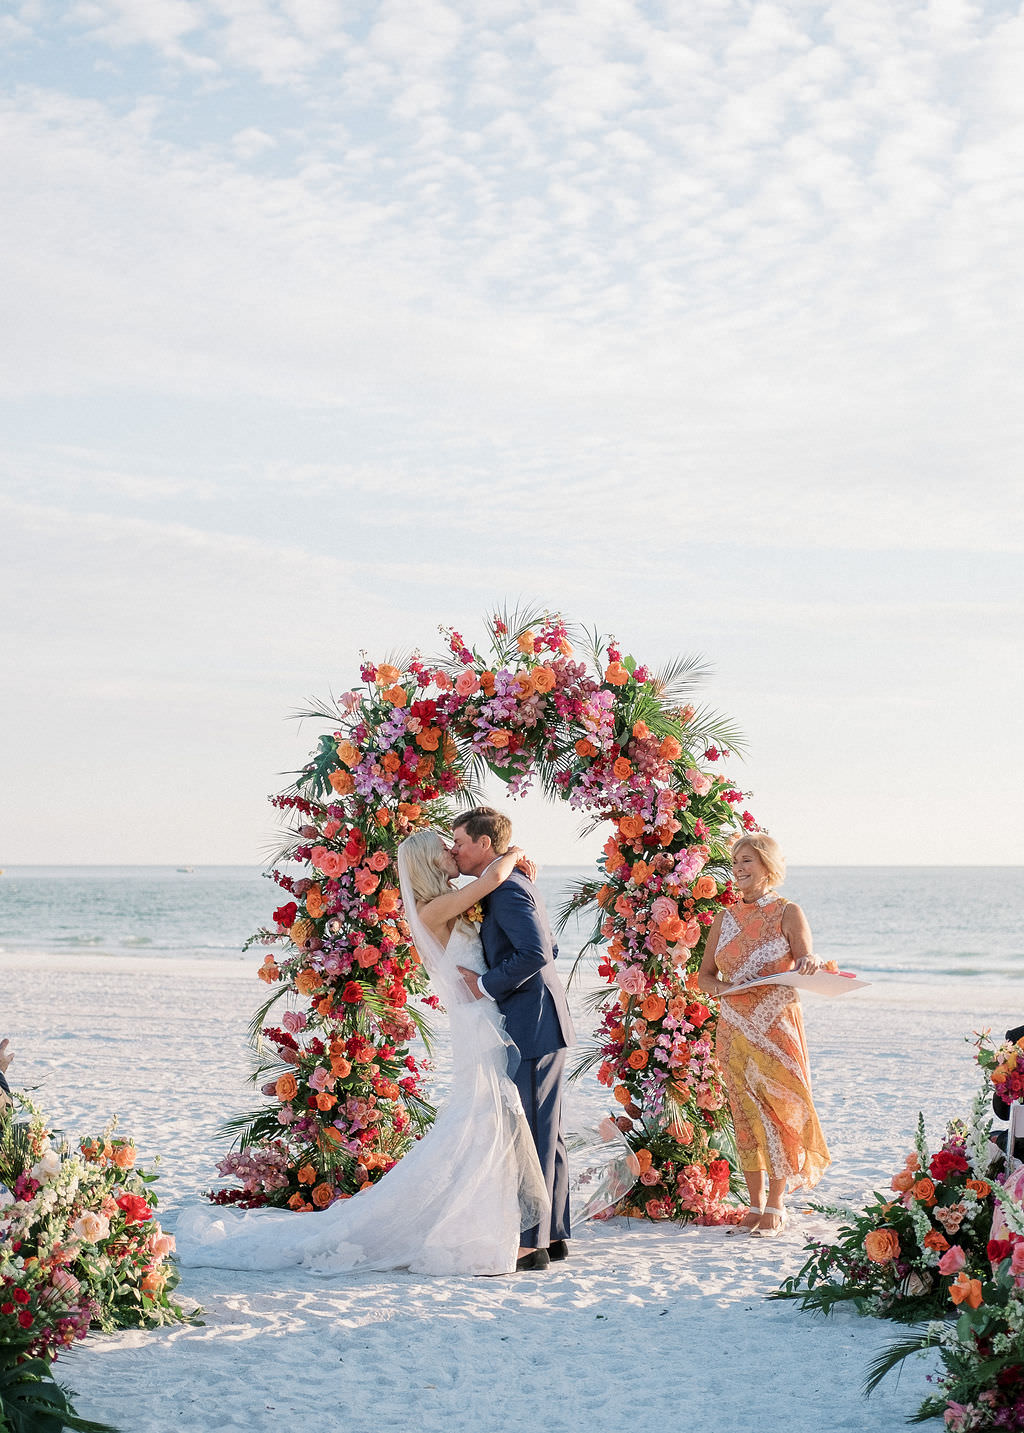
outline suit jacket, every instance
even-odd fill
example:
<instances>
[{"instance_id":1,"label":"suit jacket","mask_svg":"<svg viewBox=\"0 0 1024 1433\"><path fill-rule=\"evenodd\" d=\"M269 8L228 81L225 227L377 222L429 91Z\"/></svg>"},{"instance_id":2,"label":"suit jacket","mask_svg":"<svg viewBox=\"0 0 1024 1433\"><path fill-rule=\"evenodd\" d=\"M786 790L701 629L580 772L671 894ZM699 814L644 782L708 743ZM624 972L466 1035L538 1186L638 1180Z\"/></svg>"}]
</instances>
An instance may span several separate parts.
<instances>
[{"instance_id":1,"label":"suit jacket","mask_svg":"<svg viewBox=\"0 0 1024 1433\"><path fill-rule=\"evenodd\" d=\"M1003 1120L1009 1120L1010 1106L998 1096L993 1095L992 1104L993 1110L997 1117ZM1024 1025L1006 1031L1005 1039L1014 1043L1024 1035Z\"/></svg>"},{"instance_id":2,"label":"suit jacket","mask_svg":"<svg viewBox=\"0 0 1024 1433\"><path fill-rule=\"evenodd\" d=\"M554 966L557 953L546 912L534 885L520 872L516 870L483 901L484 913L481 936L487 968L482 983L497 1004L505 1020L507 1032L525 1059L533 1059L575 1045L576 1039L565 992Z\"/></svg>"}]
</instances>

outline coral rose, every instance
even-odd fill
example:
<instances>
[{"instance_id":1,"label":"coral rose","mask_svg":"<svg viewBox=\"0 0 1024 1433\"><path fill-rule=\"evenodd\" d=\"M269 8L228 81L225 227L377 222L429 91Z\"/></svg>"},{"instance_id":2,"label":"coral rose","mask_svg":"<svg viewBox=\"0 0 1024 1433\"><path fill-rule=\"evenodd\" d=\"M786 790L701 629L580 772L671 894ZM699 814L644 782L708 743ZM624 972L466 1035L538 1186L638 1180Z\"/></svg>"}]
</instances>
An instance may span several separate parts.
<instances>
[{"instance_id":1,"label":"coral rose","mask_svg":"<svg viewBox=\"0 0 1024 1433\"><path fill-rule=\"evenodd\" d=\"M632 773L633 769L632 763L626 758L621 756L614 761L612 770L614 775L618 780L623 781L627 780Z\"/></svg>"},{"instance_id":2,"label":"coral rose","mask_svg":"<svg viewBox=\"0 0 1024 1433\"><path fill-rule=\"evenodd\" d=\"M488 737L488 743L492 746L499 749L508 747L510 739L510 732L503 730L495 730L490 733Z\"/></svg>"},{"instance_id":3,"label":"coral rose","mask_svg":"<svg viewBox=\"0 0 1024 1433\"><path fill-rule=\"evenodd\" d=\"M376 964L380 958L381 952L377 947L370 945L363 945L355 953L355 957L358 964L361 968L367 969Z\"/></svg>"},{"instance_id":4,"label":"coral rose","mask_svg":"<svg viewBox=\"0 0 1024 1433\"><path fill-rule=\"evenodd\" d=\"M935 1185L930 1178L925 1177L914 1182L910 1192L914 1199L927 1205L931 1205L936 1202Z\"/></svg>"},{"instance_id":5,"label":"coral rose","mask_svg":"<svg viewBox=\"0 0 1024 1433\"><path fill-rule=\"evenodd\" d=\"M959 1272L964 1266L966 1262L966 1253L960 1245L952 1245L942 1256L938 1262L938 1269L940 1273L947 1276Z\"/></svg>"},{"instance_id":6,"label":"coral rose","mask_svg":"<svg viewBox=\"0 0 1024 1433\"><path fill-rule=\"evenodd\" d=\"M883 1228L869 1231L865 1238L864 1243L865 1252L872 1261L879 1264L889 1263L897 1258L900 1252L900 1244L896 1232L890 1228Z\"/></svg>"},{"instance_id":7,"label":"coral rose","mask_svg":"<svg viewBox=\"0 0 1024 1433\"><path fill-rule=\"evenodd\" d=\"M461 671L455 680L455 690L462 699L479 689L480 683L473 669L468 668Z\"/></svg>"},{"instance_id":8,"label":"coral rose","mask_svg":"<svg viewBox=\"0 0 1024 1433\"><path fill-rule=\"evenodd\" d=\"M351 1072L352 1067L350 1061L343 1057L332 1057L330 1066L332 1075L340 1079L346 1079Z\"/></svg>"},{"instance_id":9,"label":"coral rose","mask_svg":"<svg viewBox=\"0 0 1024 1433\"><path fill-rule=\"evenodd\" d=\"M556 676L554 671L549 667L543 665L537 667L532 673L534 685L539 693L545 694L553 689L556 683Z\"/></svg>"},{"instance_id":10,"label":"coral rose","mask_svg":"<svg viewBox=\"0 0 1024 1433\"><path fill-rule=\"evenodd\" d=\"M277 1079L275 1083L275 1094L280 1101L290 1101L294 1099L298 1091L297 1081L292 1073L286 1073Z\"/></svg>"},{"instance_id":11,"label":"coral rose","mask_svg":"<svg viewBox=\"0 0 1024 1433\"><path fill-rule=\"evenodd\" d=\"M321 1182L314 1187L311 1195L313 1204L318 1208L322 1209L327 1207L331 1203L334 1191L332 1186L326 1182Z\"/></svg>"},{"instance_id":12,"label":"coral rose","mask_svg":"<svg viewBox=\"0 0 1024 1433\"><path fill-rule=\"evenodd\" d=\"M360 762L360 753L357 747L351 742L346 739L336 744L336 752L339 758L347 767L354 767Z\"/></svg>"},{"instance_id":13,"label":"coral rose","mask_svg":"<svg viewBox=\"0 0 1024 1433\"><path fill-rule=\"evenodd\" d=\"M121 1143L113 1146L111 1161L115 1167L121 1170L127 1170L133 1168L136 1160L136 1152L133 1146Z\"/></svg>"},{"instance_id":14,"label":"coral rose","mask_svg":"<svg viewBox=\"0 0 1024 1433\"><path fill-rule=\"evenodd\" d=\"M643 836L644 824L643 818L638 816L623 816L618 823L618 828L622 837L630 841L638 839Z\"/></svg>"},{"instance_id":15,"label":"coral rose","mask_svg":"<svg viewBox=\"0 0 1024 1433\"><path fill-rule=\"evenodd\" d=\"M628 1063L631 1068L635 1070L639 1070L645 1068L648 1062L648 1053L644 1050L638 1049L631 1052L628 1058Z\"/></svg>"},{"instance_id":16,"label":"coral rose","mask_svg":"<svg viewBox=\"0 0 1024 1433\"><path fill-rule=\"evenodd\" d=\"M372 870L379 873L384 871L390 863L391 859L386 851L382 850L377 850L367 858L365 864Z\"/></svg>"},{"instance_id":17,"label":"coral rose","mask_svg":"<svg viewBox=\"0 0 1024 1433\"><path fill-rule=\"evenodd\" d=\"M949 1288L949 1294L954 1304L958 1306L965 1303L972 1309L977 1309L983 1303L982 1285L980 1280L969 1278L964 1272L960 1272L956 1280Z\"/></svg>"},{"instance_id":18,"label":"coral rose","mask_svg":"<svg viewBox=\"0 0 1024 1433\"><path fill-rule=\"evenodd\" d=\"M694 899L699 900L712 899L717 893L717 884L713 878L707 875L699 877L690 890Z\"/></svg>"}]
</instances>

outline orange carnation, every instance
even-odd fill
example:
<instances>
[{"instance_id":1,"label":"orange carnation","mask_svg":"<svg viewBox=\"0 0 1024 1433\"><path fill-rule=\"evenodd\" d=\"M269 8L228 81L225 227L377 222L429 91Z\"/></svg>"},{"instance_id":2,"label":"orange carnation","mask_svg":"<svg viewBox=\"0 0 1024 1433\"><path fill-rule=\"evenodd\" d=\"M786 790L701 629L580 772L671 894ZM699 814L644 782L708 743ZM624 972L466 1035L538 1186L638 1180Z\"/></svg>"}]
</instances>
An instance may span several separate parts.
<instances>
[{"instance_id":1,"label":"orange carnation","mask_svg":"<svg viewBox=\"0 0 1024 1433\"><path fill-rule=\"evenodd\" d=\"M355 789L355 780L348 771L337 770L329 774L329 781L333 791L338 795L350 795Z\"/></svg>"},{"instance_id":2,"label":"orange carnation","mask_svg":"<svg viewBox=\"0 0 1024 1433\"><path fill-rule=\"evenodd\" d=\"M714 879L707 875L701 875L691 888L694 899L701 900L713 898L717 893L717 885Z\"/></svg>"},{"instance_id":3,"label":"orange carnation","mask_svg":"<svg viewBox=\"0 0 1024 1433\"><path fill-rule=\"evenodd\" d=\"M621 662L616 661L611 663L607 668L604 675L605 681L612 685L619 686L623 686L627 684L629 680L629 672Z\"/></svg>"},{"instance_id":4,"label":"orange carnation","mask_svg":"<svg viewBox=\"0 0 1024 1433\"><path fill-rule=\"evenodd\" d=\"M977 1309L983 1301L981 1280L969 1278L965 1272L961 1271L958 1276L956 1281L949 1286L949 1295L956 1306L966 1303L971 1309Z\"/></svg>"},{"instance_id":5,"label":"orange carnation","mask_svg":"<svg viewBox=\"0 0 1024 1433\"><path fill-rule=\"evenodd\" d=\"M279 1077L275 1084L275 1094L280 1101L289 1101L295 1098L298 1091L297 1081L292 1073L286 1073Z\"/></svg>"},{"instance_id":6,"label":"orange carnation","mask_svg":"<svg viewBox=\"0 0 1024 1433\"><path fill-rule=\"evenodd\" d=\"M865 1252L872 1261L879 1264L884 1264L895 1260L900 1252L900 1245L898 1237L894 1230L886 1228L872 1230L866 1235L864 1243Z\"/></svg>"},{"instance_id":7,"label":"orange carnation","mask_svg":"<svg viewBox=\"0 0 1024 1433\"><path fill-rule=\"evenodd\" d=\"M621 781L627 780L632 773L633 769L632 764L627 758L619 756L613 764L613 773L616 778Z\"/></svg>"},{"instance_id":8,"label":"orange carnation","mask_svg":"<svg viewBox=\"0 0 1024 1433\"><path fill-rule=\"evenodd\" d=\"M928 1177L917 1180L913 1185L911 1191L913 1198L928 1205L936 1203L935 1187L933 1181Z\"/></svg>"},{"instance_id":9,"label":"orange carnation","mask_svg":"<svg viewBox=\"0 0 1024 1433\"><path fill-rule=\"evenodd\" d=\"M553 689L556 683L556 677L554 671L549 667L541 665L537 667L532 674L534 684L538 693L545 694Z\"/></svg>"},{"instance_id":10,"label":"orange carnation","mask_svg":"<svg viewBox=\"0 0 1024 1433\"><path fill-rule=\"evenodd\" d=\"M312 1200L315 1206L322 1209L327 1207L332 1201L334 1191L332 1186L324 1181L315 1186L312 1192Z\"/></svg>"},{"instance_id":11,"label":"orange carnation","mask_svg":"<svg viewBox=\"0 0 1024 1433\"><path fill-rule=\"evenodd\" d=\"M628 1058L628 1063L631 1068L635 1070L639 1070L645 1068L648 1062L648 1054L646 1050L638 1049L631 1052Z\"/></svg>"},{"instance_id":12,"label":"orange carnation","mask_svg":"<svg viewBox=\"0 0 1024 1433\"><path fill-rule=\"evenodd\" d=\"M343 740L336 744L336 751L339 758L345 765L352 767L358 764L360 759L360 753L357 747L351 742L347 740Z\"/></svg>"}]
</instances>

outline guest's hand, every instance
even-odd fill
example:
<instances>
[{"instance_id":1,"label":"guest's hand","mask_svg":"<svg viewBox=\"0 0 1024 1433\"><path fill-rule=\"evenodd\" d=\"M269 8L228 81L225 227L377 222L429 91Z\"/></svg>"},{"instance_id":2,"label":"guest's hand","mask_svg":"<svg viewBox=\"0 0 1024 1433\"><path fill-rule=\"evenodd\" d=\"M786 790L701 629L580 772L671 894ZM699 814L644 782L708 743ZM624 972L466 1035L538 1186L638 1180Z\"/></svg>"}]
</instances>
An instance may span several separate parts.
<instances>
[{"instance_id":1,"label":"guest's hand","mask_svg":"<svg viewBox=\"0 0 1024 1433\"><path fill-rule=\"evenodd\" d=\"M817 972L821 967L821 963L814 955L807 955L796 961L794 967L795 972L802 975L809 975Z\"/></svg>"},{"instance_id":2,"label":"guest's hand","mask_svg":"<svg viewBox=\"0 0 1024 1433\"><path fill-rule=\"evenodd\" d=\"M4 1038L0 1043L0 1073L5 1073L14 1058L14 1052L9 1049L9 1038Z\"/></svg>"},{"instance_id":3,"label":"guest's hand","mask_svg":"<svg viewBox=\"0 0 1024 1433\"><path fill-rule=\"evenodd\" d=\"M475 1000L479 1000L485 998L480 988L477 973L461 966L456 966L463 978L468 990Z\"/></svg>"}]
</instances>

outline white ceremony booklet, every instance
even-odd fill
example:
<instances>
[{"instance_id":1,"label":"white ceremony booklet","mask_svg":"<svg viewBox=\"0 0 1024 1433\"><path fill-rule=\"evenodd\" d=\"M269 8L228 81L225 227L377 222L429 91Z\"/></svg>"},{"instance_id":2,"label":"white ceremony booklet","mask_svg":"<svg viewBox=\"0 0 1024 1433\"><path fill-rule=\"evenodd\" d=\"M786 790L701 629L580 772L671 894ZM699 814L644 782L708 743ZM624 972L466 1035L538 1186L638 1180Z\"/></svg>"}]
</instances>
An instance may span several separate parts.
<instances>
[{"instance_id":1,"label":"white ceremony booklet","mask_svg":"<svg viewBox=\"0 0 1024 1433\"><path fill-rule=\"evenodd\" d=\"M719 992L719 998L769 985L786 985L830 997L838 996L858 988L864 988L872 983L855 976L820 970L812 974L799 974L794 971L781 973L740 984Z\"/></svg>"}]
</instances>

